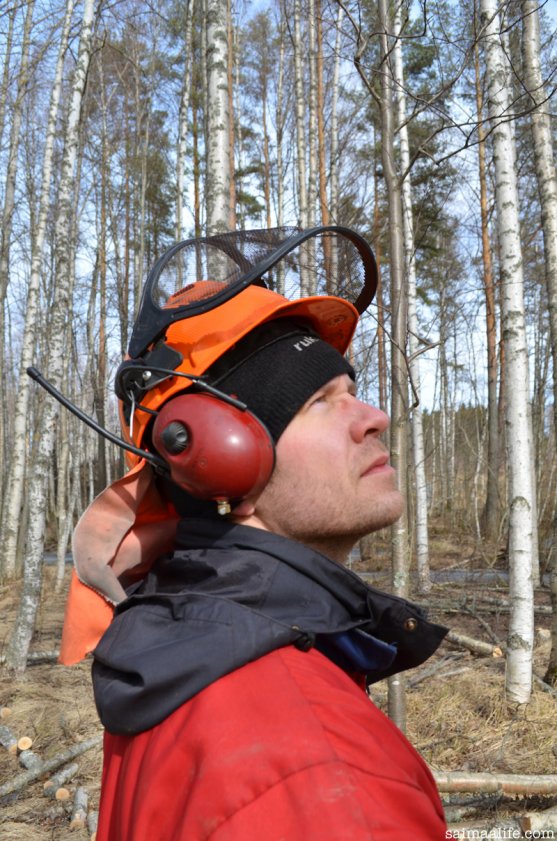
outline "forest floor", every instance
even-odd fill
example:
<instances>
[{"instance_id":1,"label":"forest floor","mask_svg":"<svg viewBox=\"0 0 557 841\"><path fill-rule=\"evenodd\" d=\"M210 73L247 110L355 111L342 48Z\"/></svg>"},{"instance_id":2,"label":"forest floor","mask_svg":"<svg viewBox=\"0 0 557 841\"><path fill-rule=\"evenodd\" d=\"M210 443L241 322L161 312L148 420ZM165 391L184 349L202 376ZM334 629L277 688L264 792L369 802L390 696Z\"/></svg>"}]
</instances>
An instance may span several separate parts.
<instances>
[{"instance_id":1,"label":"forest floor","mask_svg":"<svg viewBox=\"0 0 557 841\"><path fill-rule=\"evenodd\" d=\"M507 705L504 695L505 657L476 656L445 641L430 662L408 673L407 711L407 735L434 770L525 774L557 774L557 699L535 684L530 704L520 707ZM93 703L89 662L68 668L51 662L29 666L23 677L15 680L0 669L0 708L9 708L9 714L0 721L17 737L28 736L33 740L32 750L44 759L102 732ZM413 596L413 601L429 604L429 617L456 631L484 641L505 640L508 613L492 604L486 613L485 595L503 600L507 597L503 581L436 584L428 598ZM70 829L69 812L72 801L58 802L44 796L42 779L0 799L0 841L77 841L88 837L87 829ZM53 569L46 566L43 599L31 650L42 651L58 648L66 594L54 594ZM433 569L438 573L449 570L486 569L486 560L462 534L455 541L439 530L432 542ZM76 785L87 787L90 808L97 809L102 759L99 745L78 757L79 770L67 787L72 794ZM374 561L358 561L354 567L359 572L375 572L374 585L388 587L388 544L376 539L365 547L373 552ZM525 800L499 799L491 805L492 820L528 808L546 808L557 804L557 796ZM542 678L548 662L550 615L536 615L535 673ZM0 614L3 618L0 639L0 655L14 620L18 597L18 588L0 587ZM16 757L0 746L0 786L23 771ZM386 710L387 688L385 681L372 686L372 701ZM536 605L549 605L549 595L545 589L536 591ZM421 673L434 662L440 664L438 670L420 682ZM500 558L493 567L502 567L504 560Z\"/></svg>"}]
</instances>

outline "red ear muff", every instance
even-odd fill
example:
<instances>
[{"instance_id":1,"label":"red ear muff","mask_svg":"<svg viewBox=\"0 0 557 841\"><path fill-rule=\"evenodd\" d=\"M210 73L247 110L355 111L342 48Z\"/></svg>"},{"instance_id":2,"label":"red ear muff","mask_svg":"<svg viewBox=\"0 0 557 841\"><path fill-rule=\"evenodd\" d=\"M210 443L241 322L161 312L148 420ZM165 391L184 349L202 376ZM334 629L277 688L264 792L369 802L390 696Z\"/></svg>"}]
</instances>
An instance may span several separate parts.
<instances>
[{"instance_id":1,"label":"red ear muff","mask_svg":"<svg viewBox=\"0 0 557 841\"><path fill-rule=\"evenodd\" d=\"M252 494L258 494L266 485L273 470L275 457L273 441L263 424L252 414L209 394L194 393L178 395L163 406L155 421L153 431L153 444L160 455L168 464L172 480L193 495L202 499L227 500L241 500Z\"/></svg>"}]
</instances>

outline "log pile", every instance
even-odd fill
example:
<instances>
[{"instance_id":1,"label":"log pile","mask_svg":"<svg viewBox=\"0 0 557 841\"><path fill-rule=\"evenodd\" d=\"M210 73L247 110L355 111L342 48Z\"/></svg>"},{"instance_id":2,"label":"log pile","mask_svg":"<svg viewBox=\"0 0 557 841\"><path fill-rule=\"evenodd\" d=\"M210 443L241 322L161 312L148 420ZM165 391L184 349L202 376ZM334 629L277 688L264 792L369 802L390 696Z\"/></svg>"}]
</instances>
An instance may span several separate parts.
<instances>
[{"instance_id":1,"label":"log pile","mask_svg":"<svg viewBox=\"0 0 557 841\"><path fill-rule=\"evenodd\" d=\"M26 770L12 776L9 780L0 786L0 804L6 802L30 784L43 779L43 796L57 802L57 808L63 807L68 817L71 829L86 828L91 841L95 841L97 829L97 811L88 808L88 793L85 787L76 784L73 795L67 785L78 776L79 766L74 759L92 748L101 744L102 734L96 735L54 755L48 759L43 759L32 750L33 740L27 736L17 737L7 725L0 723L0 745ZM7 718L9 714L2 717Z\"/></svg>"}]
</instances>

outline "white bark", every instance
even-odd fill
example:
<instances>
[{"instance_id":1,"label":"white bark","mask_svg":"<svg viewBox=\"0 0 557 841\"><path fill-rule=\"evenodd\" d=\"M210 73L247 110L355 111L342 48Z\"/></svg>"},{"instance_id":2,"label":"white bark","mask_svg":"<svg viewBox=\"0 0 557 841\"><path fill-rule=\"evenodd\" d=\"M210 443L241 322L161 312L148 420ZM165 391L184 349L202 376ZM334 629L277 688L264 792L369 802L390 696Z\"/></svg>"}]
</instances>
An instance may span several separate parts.
<instances>
[{"instance_id":1,"label":"white bark","mask_svg":"<svg viewBox=\"0 0 557 841\"><path fill-rule=\"evenodd\" d=\"M492 127L495 173L495 192L502 281L501 301L506 360L505 393L505 420L506 424L509 498L509 582L511 609L507 644L508 648L506 683L507 698L512 702L527 703L531 695L534 627L532 570L538 556L534 538L534 491L531 468L533 459L529 409L529 375L524 314L522 253L519 232L518 198L513 140L509 124L500 118L508 106L508 95L506 86L507 60L501 44L499 17L495 0L481 0L481 18L485 31L485 41L490 119Z\"/></svg>"},{"instance_id":2,"label":"white bark","mask_svg":"<svg viewBox=\"0 0 557 841\"><path fill-rule=\"evenodd\" d=\"M304 79L304 46L302 42L301 27L301 0L294 0L294 25L293 40L294 62L295 106L296 130L296 164L298 199L298 223L303 228L307 228L309 223L306 159L306 123ZM308 257L306 248L301 248L300 253L300 290L302 296L310 294L311 274L308 270Z\"/></svg>"},{"instance_id":3,"label":"white bark","mask_svg":"<svg viewBox=\"0 0 557 841\"><path fill-rule=\"evenodd\" d=\"M56 128L62 84L63 69L74 5L74 0L68 0L60 40L57 62L52 87L48 119L46 129L38 213L31 258L31 267L25 314L25 323L20 357L19 380L14 408L12 452L6 486L10 488L3 514L2 530L3 540L0 546L0 568L7 577L11 577L15 572L18 532L26 471L25 466L28 445L29 379L25 371L34 361L39 307L40 278L49 204L49 194L51 186Z\"/></svg>"},{"instance_id":4,"label":"white bark","mask_svg":"<svg viewBox=\"0 0 557 841\"><path fill-rule=\"evenodd\" d=\"M308 227L314 227L316 217L317 187L317 165L318 161L317 144L317 66L316 43L315 10L315 0L308 0L308 8L307 25L308 31L309 85L309 112L307 120L308 124L309 167L308 180Z\"/></svg>"},{"instance_id":5,"label":"white bark","mask_svg":"<svg viewBox=\"0 0 557 841\"><path fill-rule=\"evenodd\" d=\"M378 0L378 10L382 66L380 74L381 95L380 99L382 159L388 198L389 216L390 268L392 322L391 365L392 390L391 399L391 462L400 477L406 476L407 467L406 426L408 386L405 359L407 328L407 310L405 289L403 285L404 259L402 208L400 182L394 148L394 85L391 62L391 23L386 0ZM406 511L391 529L393 589L397 595L404 597L408 594L408 531ZM406 710L403 676L397 675L389 679L389 715L401 729L405 730Z\"/></svg>"},{"instance_id":6,"label":"white bark","mask_svg":"<svg viewBox=\"0 0 557 841\"><path fill-rule=\"evenodd\" d=\"M4 64L2 83L0 90L0 142L1 142L4 130L4 124L8 94L10 70L10 63L13 39L13 32L15 19L18 9L16 4L13 4L9 14L8 32L5 37Z\"/></svg>"},{"instance_id":7,"label":"white bark","mask_svg":"<svg viewBox=\"0 0 557 841\"><path fill-rule=\"evenodd\" d=\"M338 224L339 210L339 180L338 176L339 168L338 154L339 144L338 119L338 110L340 67L340 56L342 41L342 25L344 13L343 7L339 3L337 14L335 44L335 54L332 85L331 120L330 141L330 215L332 223ZM333 263L331 270L332 276L336 277L336 267Z\"/></svg>"},{"instance_id":8,"label":"white bark","mask_svg":"<svg viewBox=\"0 0 557 841\"><path fill-rule=\"evenodd\" d=\"M4 204L2 216L0 258L0 303L4 301L8 283L9 250L15 199L16 178L18 162L18 157L24 102L29 79L29 59L30 39L34 5L34 0L30 0L27 6L23 32L22 49L15 102L11 114L11 128L4 194Z\"/></svg>"},{"instance_id":9,"label":"white bark","mask_svg":"<svg viewBox=\"0 0 557 841\"><path fill-rule=\"evenodd\" d=\"M227 11L226 0L207 0L207 73L208 79L207 98L207 170L206 191L207 213L207 234L214 234L228 229L230 172L229 159L228 69L227 20Z\"/></svg>"},{"instance_id":10,"label":"white bark","mask_svg":"<svg viewBox=\"0 0 557 841\"><path fill-rule=\"evenodd\" d=\"M49 320L49 356L48 375L55 386L59 387L62 381L65 355L66 320L70 308L72 272L70 263L73 253L70 233L75 181L75 170L79 139L79 126L83 97L93 40L94 0L85 0L77 62L74 73L69 110L65 132L65 139L58 199L58 213L55 225L55 294ZM24 671L29 646L33 631L41 586L47 499L46 485L55 437L57 405L53 399L44 403L35 458L29 484L29 505L33 515L30 519L24 570L24 584L16 621L8 644L7 665L17 671Z\"/></svg>"},{"instance_id":11,"label":"white bark","mask_svg":"<svg viewBox=\"0 0 557 841\"><path fill-rule=\"evenodd\" d=\"M400 168L402 173L407 173L401 185L402 197L402 214L408 312L409 350L409 369L411 374L415 400L418 404L412 409L411 425L413 446L412 451L414 466L416 505L415 525L418 584L421 592L428 592L431 588L429 563L427 491L425 468L425 453L422 412L420 407L421 379L419 358L418 325L416 302L416 265L415 260L412 191L409 169L410 154L408 137L402 49L400 37L402 3L398 2L396 7L393 22L393 35L395 39L393 50L393 71L395 86L395 97L399 127L400 155Z\"/></svg>"},{"instance_id":12,"label":"white bark","mask_svg":"<svg viewBox=\"0 0 557 841\"><path fill-rule=\"evenodd\" d=\"M187 0L185 9L184 32L184 72L179 114L178 141L176 168L176 221L175 228L177 242L183 239L183 208L184 174L187 152L188 115L190 96L192 69L193 14L195 0Z\"/></svg>"},{"instance_id":13,"label":"white bark","mask_svg":"<svg viewBox=\"0 0 557 841\"><path fill-rule=\"evenodd\" d=\"M531 114L536 174L540 199L544 247L545 271L553 368L553 394L554 434L557 435L557 177L552 142L552 130L549 109L540 66L540 43L538 3L533 0L522 0L524 71L526 86L535 108ZM554 555L552 563L552 580L553 605L552 650L548 672L549 679L554 680L557 673L557 591L557 551L554 547ZM557 539L557 522L553 533Z\"/></svg>"},{"instance_id":14,"label":"white bark","mask_svg":"<svg viewBox=\"0 0 557 841\"><path fill-rule=\"evenodd\" d=\"M9 281L9 266L13 219L15 203L16 178L18 166L18 157L25 96L27 90L29 74L29 60L30 40L34 6L34 0L29 1L25 17L22 47L15 102L11 111L11 127L4 193L4 201L0 229L0 372L5 370L4 351L4 303ZM4 463L4 458L8 456L5 438L5 414L3 408L0 414L0 461ZM5 392L5 379L3 376L0 385L0 405L4 406L6 401Z\"/></svg>"}]
</instances>

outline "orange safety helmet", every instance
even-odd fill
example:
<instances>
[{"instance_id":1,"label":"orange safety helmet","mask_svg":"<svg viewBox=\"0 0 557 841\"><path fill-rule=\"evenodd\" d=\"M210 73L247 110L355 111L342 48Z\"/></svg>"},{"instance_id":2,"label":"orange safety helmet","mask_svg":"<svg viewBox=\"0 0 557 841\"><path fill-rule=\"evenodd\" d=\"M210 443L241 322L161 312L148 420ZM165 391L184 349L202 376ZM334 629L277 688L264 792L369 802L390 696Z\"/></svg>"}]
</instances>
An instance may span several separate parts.
<instances>
[{"instance_id":1,"label":"orange safety helmet","mask_svg":"<svg viewBox=\"0 0 557 841\"><path fill-rule=\"evenodd\" d=\"M359 316L374 298L377 282L376 262L368 243L357 233L341 226L325 226L302 231L292 228L229 233L177 243L162 255L148 275L126 358L115 376L123 436L136 452L127 454L130 472L107 488L87 509L74 531L73 552L77 575L72 582L63 635L61 659L64 663L76 662L93 649L110 620L113 604L126 597L119 576L142 576L157 556L171 550L178 516L171 503L158 490L152 463L165 464L152 450L161 451L160 417L174 424L181 395L193 391L206 400L214 400L202 392L217 392L220 405L236 401L212 388L204 376L215 362L234 349L238 342L262 324L287 317L308 324L318 336L344 354L349 347ZM214 485L204 486L198 496L220 500ZM264 486L272 469L272 460L259 475L257 487ZM266 439L260 446L270 448L274 460L273 444ZM241 499L242 492L229 495ZM203 423L203 410L197 412ZM166 451L167 463L173 460Z\"/></svg>"}]
</instances>

